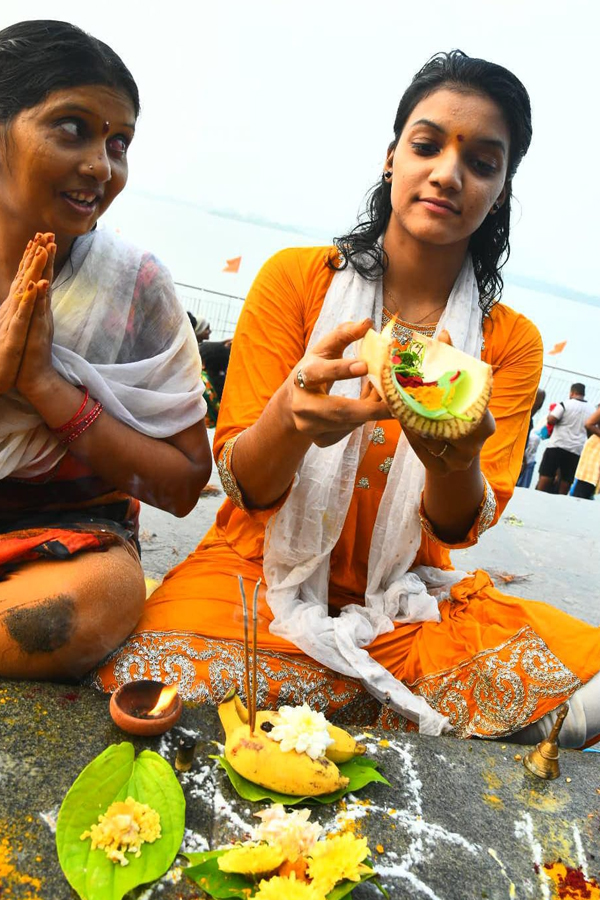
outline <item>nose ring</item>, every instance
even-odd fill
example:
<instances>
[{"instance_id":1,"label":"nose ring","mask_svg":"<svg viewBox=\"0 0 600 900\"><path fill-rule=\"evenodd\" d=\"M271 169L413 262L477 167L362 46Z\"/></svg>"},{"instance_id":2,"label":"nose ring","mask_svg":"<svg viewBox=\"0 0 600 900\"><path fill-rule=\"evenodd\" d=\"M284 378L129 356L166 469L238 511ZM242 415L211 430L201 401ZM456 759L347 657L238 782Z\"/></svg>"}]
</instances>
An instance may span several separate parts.
<instances>
[{"instance_id":1,"label":"nose ring","mask_svg":"<svg viewBox=\"0 0 600 900\"><path fill-rule=\"evenodd\" d=\"M93 170L94 168L94 167L91 163L88 167L89 170Z\"/></svg>"}]
</instances>

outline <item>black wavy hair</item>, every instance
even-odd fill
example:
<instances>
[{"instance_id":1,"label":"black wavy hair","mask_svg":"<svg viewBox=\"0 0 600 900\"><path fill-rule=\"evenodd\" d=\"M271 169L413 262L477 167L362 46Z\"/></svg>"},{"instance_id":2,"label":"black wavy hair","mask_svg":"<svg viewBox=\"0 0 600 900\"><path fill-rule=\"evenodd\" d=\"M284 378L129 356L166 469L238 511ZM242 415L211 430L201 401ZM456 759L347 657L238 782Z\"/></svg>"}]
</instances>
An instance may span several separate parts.
<instances>
[{"instance_id":1,"label":"black wavy hair","mask_svg":"<svg viewBox=\"0 0 600 900\"><path fill-rule=\"evenodd\" d=\"M394 122L394 138L389 149L395 148L409 116L420 101L440 88L446 88L486 95L498 105L509 129L510 137L505 201L496 215L488 215L471 237L469 247L480 292L480 306L485 314L500 298L503 287L501 269L509 257L510 205L512 194L512 179L531 142L532 132L530 99L524 85L506 68L484 60L470 57L459 50L434 55L415 76L401 99ZM332 268L344 268L350 263L364 278L373 279L380 277L386 271L388 260L380 241L391 216L391 186L382 174L380 181L373 187L367 196L365 212L360 216L358 224L347 234L334 239L341 258L329 261Z\"/></svg>"},{"instance_id":2,"label":"black wavy hair","mask_svg":"<svg viewBox=\"0 0 600 900\"><path fill-rule=\"evenodd\" d=\"M109 46L72 24L54 20L33 20L17 23L0 30L0 123L9 124L14 117L24 110L35 106L56 90L87 85L101 85L122 91L130 97L137 119L140 109L139 92L133 77L120 58Z\"/></svg>"}]
</instances>

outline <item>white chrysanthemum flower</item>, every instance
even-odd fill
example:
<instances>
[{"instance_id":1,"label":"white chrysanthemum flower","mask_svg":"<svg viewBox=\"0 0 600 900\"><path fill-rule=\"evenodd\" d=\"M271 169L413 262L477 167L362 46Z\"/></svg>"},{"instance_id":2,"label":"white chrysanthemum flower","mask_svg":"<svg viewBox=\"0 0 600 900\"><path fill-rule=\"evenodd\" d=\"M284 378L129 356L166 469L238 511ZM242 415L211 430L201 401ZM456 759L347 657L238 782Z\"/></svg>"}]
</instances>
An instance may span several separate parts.
<instances>
[{"instance_id":1,"label":"white chrysanthemum flower","mask_svg":"<svg viewBox=\"0 0 600 900\"><path fill-rule=\"evenodd\" d=\"M278 711L278 719L274 727L268 734L270 738L280 742L282 752L288 752L294 750L299 753L305 752L313 759L323 756L328 746L335 741L330 737L327 727L327 720L322 713L312 710L305 702L302 706L296 707L283 706Z\"/></svg>"},{"instance_id":2,"label":"white chrysanthemum flower","mask_svg":"<svg viewBox=\"0 0 600 900\"><path fill-rule=\"evenodd\" d=\"M266 841L269 845L278 847L285 855L286 859L295 862L298 858L307 854L315 845L322 831L322 826L317 823L309 823L310 810L306 809L295 810L287 814L282 804L274 804L269 807L254 814L262 819L261 824L253 829L252 837L253 841Z\"/></svg>"}]
</instances>

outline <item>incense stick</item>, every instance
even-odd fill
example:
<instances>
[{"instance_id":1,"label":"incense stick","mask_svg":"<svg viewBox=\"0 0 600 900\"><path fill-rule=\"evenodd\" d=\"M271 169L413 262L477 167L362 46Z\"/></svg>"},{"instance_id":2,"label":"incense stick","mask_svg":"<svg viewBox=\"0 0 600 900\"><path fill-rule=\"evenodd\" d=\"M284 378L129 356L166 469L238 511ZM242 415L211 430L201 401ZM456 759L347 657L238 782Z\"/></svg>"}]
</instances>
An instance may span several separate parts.
<instances>
[{"instance_id":1,"label":"incense stick","mask_svg":"<svg viewBox=\"0 0 600 900\"><path fill-rule=\"evenodd\" d=\"M249 642L248 611L247 602L244 588L244 584L242 576L238 576L238 580L240 592L242 599L244 627L244 658L245 678L246 698L249 711L251 703L250 680ZM251 724L251 734L253 730L253 726Z\"/></svg>"},{"instance_id":2,"label":"incense stick","mask_svg":"<svg viewBox=\"0 0 600 900\"><path fill-rule=\"evenodd\" d=\"M255 732L254 731L256 719L257 693L257 602L259 589L262 579L259 577L254 589L252 614L253 620L252 658L252 701L249 712L251 733Z\"/></svg>"}]
</instances>

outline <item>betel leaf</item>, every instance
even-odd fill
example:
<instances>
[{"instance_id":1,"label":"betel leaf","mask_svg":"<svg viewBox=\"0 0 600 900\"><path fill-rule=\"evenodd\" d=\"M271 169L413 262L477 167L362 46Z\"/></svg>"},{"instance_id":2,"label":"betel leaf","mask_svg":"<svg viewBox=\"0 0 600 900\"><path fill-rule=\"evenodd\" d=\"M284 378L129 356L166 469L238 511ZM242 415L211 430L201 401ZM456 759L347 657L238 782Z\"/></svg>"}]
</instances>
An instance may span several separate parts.
<instances>
[{"instance_id":1,"label":"betel leaf","mask_svg":"<svg viewBox=\"0 0 600 900\"><path fill-rule=\"evenodd\" d=\"M347 794L359 790L371 782L380 782L390 786L386 778L377 771L376 764L373 760L356 757L348 762L337 765L340 772L349 779L349 784L345 787L328 794L316 796L298 796L279 793L259 785L246 779L234 770L226 758L222 756L212 757L217 759L221 767L227 772L230 782L238 794L244 799L257 802L265 799L288 806L292 806L302 803L314 802L324 804L329 804L335 802Z\"/></svg>"},{"instance_id":2,"label":"betel leaf","mask_svg":"<svg viewBox=\"0 0 600 900\"><path fill-rule=\"evenodd\" d=\"M119 900L130 890L140 884L154 881L166 872L178 852L184 832L185 800L181 787L170 765L156 752L143 750L136 759L133 744L125 742L118 745L111 745L97 757L81 772L64 799L58 816L56 842L60 865L71 886L86 900ZM160 815L161 837L153 843L143 843L139 859L127 852L128 866L110 861L102 849L91 850L91 839L81 840L81 835L91 827L113 802L126 800L130 796L157 811Z\"/></svg>"},{"instance_id":3,"label":"betel leaf","mask_svg":"<svg viewBox=\"0 0 600 900\"><path fill-rule=\"evenodd\" d=\"M222 872L218 866L218 857L228 853L227 849L202 853L187 853L183 854L193 864L184 870L186 876L200 886L202 890L215 900L229 900L229 898L240 898L240 900L248 900L258 888L257 882L244 875ZM375 871L363 873L360 882L345 880L340 882L327 896L327 900L341 900L352 896L352 891L358 884L375 878ZM376 886L386 895L379 884L375 882Z\"/></svg>"}]
</instances>

